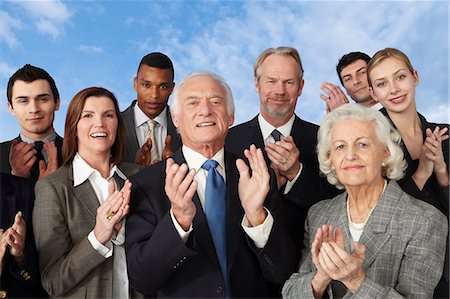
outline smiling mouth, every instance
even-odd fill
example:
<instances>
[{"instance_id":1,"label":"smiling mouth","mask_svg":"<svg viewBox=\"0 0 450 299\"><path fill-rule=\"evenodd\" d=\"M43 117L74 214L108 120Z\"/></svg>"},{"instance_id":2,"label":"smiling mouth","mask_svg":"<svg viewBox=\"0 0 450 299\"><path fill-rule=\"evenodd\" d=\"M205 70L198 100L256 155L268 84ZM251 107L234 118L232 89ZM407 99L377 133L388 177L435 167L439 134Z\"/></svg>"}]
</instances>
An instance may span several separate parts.
<instances>
[{"instance_id":1,"label":"smiling mouth","mask_svg":"<svg viewBox=\"0 0 450 299\"><path fill-rule=\"evenodd\" d=\"M402 103L404 101L405 97L405 95L401 95L403 96L399 96L391 99L389 101L395 104Z\"/></svg>"},{"instance_id":2,"label":"smiling mouth","mask_svg":"<svg viewBox=\"0 0 450 299\"><path fill-rule=\"evenodd\" d=\"M214 122L202 122L204 123L200 123L195 126L200 128L204 127L207 127L216 125L216 123Z\"/></svg>"},{"instance_id":3,"label":"smiling mouth","mask_svg":"<svg viewBox=\"0 0 450 299\"><path fill-rule=\"evenodd\" d=\"M108 134L103 132L99 132L101 133L94 133L90 135L91 137L96 138L104 138L108 136Z\"/></svg>"}]
</instances>

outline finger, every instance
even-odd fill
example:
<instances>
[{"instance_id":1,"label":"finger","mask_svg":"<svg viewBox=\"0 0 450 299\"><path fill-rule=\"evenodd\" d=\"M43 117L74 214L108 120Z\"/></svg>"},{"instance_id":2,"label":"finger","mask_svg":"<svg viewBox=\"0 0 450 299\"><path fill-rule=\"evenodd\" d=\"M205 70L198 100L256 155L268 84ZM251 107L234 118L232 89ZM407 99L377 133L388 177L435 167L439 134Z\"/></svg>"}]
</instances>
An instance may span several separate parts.
<instances>
[{"instance_id":1,"label":"finger","mask_svg":"<svg viewBox=\"0 0 450 299\"><path fill-rule=\"evenodd\" d=\"M114 180L111 179L108 183L108 194L111 195L116 189L115 183Z\"/></svg>"},{"instance_id":2,"label":"finger","mask_svg":"<svg viewBox=\"0 0 450 299\"><path fill-rule=\"evenodd\" d=\"M336 228L335 233L335 240L336 244L337 244L343 248L345 248L344 238L344 234L342 228L338 227L340 228Z\"/></svg>"},{"instance_id":3,"label":"finger","mask_svg":"<svg viewBox=\"0 0 450 299\"><path fill-rule=\"evenodd\" d=\"M238 170L240 178L241 179L248 180L249 178L249 168L247 164L241 159L237 159L236 162L236 166Z\"/></svg>"},{"instance_id":4,"label":"finger","mask_svg":"<svg viewBox=\"0 0 450 299\"><path fill-rule=\"evenodd\" d=\"M322 244L321 252L324 252L329 260L328 266L329 266L331 270L332 268L341 269L345 267L345 263L342 256L337 252L336 248L339 249L341 248L337 246L336 247L331 244L336 244L333 242L326 242ZM344 253L346 253L345 250Z\"/></svg>"},{"instance_id":5,"label":"finger","mask_svg":"<svg viewBox=\"0 0 450 299\"><path fill-rule=\"evenodd\" d=\"M191 200L193 196L193 193L191 196L190 193L188 191L194 181L194 178L196 173L195 169L190 169L186 176L183 179L180 183L178 187L178 192L183 200L183 201L187 200Z\"/></svg>"},{"instance_id":6,"label":"finger","mask_svg":"<svg viewBox=\"0 0 450 299\"><path fill-rule=\"evenodd\" d=\"M14 218L14 222L12 226L15 230L17 230L19 225L20 225L25 222L24 221L22 216L22 212L20 211L18 212L17 212Z\"/></svg>"}]
</instances>

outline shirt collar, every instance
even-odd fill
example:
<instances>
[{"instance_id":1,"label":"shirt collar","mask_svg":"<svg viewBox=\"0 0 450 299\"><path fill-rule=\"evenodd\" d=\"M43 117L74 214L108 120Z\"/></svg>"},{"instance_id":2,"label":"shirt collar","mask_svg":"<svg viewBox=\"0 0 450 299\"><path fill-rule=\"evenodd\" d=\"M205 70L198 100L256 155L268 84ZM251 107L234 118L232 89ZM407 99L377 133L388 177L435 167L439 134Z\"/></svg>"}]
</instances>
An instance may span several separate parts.
<instances>
[{"instance_id":1,"label":"shirt collar","mask_svg":"<svg viewBox=\"0 0 450 299\"><path fill-rule=\"evenodd\" d=\"M205 161L210 160L199 153L193 150L185 145L182 146L182 151L187 164L189 169L195 169L197 173L201 167L204 163ZM211 159L217 161L222 169L225 170L224 159L224 148L221 148Z\"/></svg>"},{"instance_id":2,"label":"shirt collar","mask_svg":"<svg viewBox=\"0 0 450 299\"><path fill-rule=\"evenodd\" d=\"M263 138L264 141L268 140L267 139L271 134L274 129L276 129L285 137L290 135L292 130L293 125L295 118L295 114L293 114L291 118L283 125L279 127L275 127L265 120L263 116L260 113L258 116L258 120Z\"/></svg>"},{"instance_id":3,"label":"shirt collar","mask_svg":"<svg viewBox=\"0 0 450 299\"><path fill-rule=\"evenodd\" d=\"M93 168L77 153L74 158L72 163L73 167L74 187L75 187L85 182L89 177L95 173L101 176L98 170ZM128 179L126 177L115 164L110 169L110 173L107 179L108 181L115 173L124 180Z\"/></svg>"},{"instance_id":4,"label":"shirt collar","mask_svg":"<svg viewBox=\"0 0 450 299\"><path fill-rule=\"evenodd\" d=\"M137 102L134 106L134 111L136 127L138 127L147 123L147 122L150 118L142 111ZM158 122L158 124L166 128L167 128L167 105L161 112L161 113L154 118L153 119Z\"/></svg>"},{"instance_id":5,"label":"shirt collar","mask_svg":"<svg viewBox=\"0 0 450 299\"><path fill-rule=\"evenodd\" d=\"M54 141L56 138L56 133L53 129L52 132L48 135L39 141L45 142L43 143L50 141ZM21 133L20 132L20 137L22 141L29 143L33 143L39 140L36 140L29 138L25 136Z\"/></svg>"}]
</instances>

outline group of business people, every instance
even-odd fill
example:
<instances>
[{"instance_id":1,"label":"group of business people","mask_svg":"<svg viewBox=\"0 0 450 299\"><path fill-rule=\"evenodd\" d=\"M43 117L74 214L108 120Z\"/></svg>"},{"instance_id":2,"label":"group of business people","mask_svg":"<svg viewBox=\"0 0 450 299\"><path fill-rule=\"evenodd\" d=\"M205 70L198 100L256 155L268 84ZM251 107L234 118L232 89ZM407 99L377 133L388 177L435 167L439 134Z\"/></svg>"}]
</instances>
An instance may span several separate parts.
<instances>
[{"instance_id":1,"label":"group of business people","mask_svg":"<svg viewBox=\"0 0 450 299\"><path fill-rule=\"evenodd\" d=\"M215 298L321 297L325 295L343 297L432 297L448 296L448 274L443 272L444 264L448 265L448 126L429 123L416 111L414 90L418 83L417 72L402 51L388 48L377 52L369 62L344 56L338 67L338 74L349 96L355 100L369 97L385 106L381 113L363 102L351 105L339 87L323 83L327 112L320 127L299 118L294 111L304 85L301 57L295 48L281 47L264 50L254 65L255 87L260 99L260 112L254 119L234 127L234 104L231 89L220 75L204 71L193 72L175 85L172 61L163 53L151 53L142 59L133 83L138 97L122 114L113 93L101 87L87 88L76 94L68 106L62 147L57 147L57 136L50 124L59 105L59 97L45 71L28 65L14 75L8 86L8 108L21 122L22 133L16 140L1 145L8 148L8 174L30 177L37 163L34 209L25 216L23 212L15 215L14 225L1 223L0 258L2 262L2 290L10 297L26 297L39 292L27 288L33 277L51 297L86 298L192 297ZM2 204L23 200L24 195L2 196ZM37 146L30 139L46 141L40 158ZM10 282L14 280L24 286L15 293ZM447 283L440 289L435 287L440 283ZM171 94L172 105L166 105Z\"/></svg>"}]
</instances>

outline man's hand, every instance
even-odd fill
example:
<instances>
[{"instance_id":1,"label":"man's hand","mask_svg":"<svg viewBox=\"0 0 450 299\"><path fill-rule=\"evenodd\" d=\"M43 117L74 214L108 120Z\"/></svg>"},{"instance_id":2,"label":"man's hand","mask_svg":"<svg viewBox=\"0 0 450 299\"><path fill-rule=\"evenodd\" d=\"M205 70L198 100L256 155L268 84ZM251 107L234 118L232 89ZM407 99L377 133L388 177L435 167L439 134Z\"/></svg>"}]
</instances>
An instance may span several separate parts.
<instances>
[{"instance_id":1,"label":"man's hand","mask_svg":"<svg viewBox=\"0 0 450 299\"><path fill-rule=\"evenodd\" d=\"M9 156L9 160L11 167L11 174L17 176L27 178L31 175L30 171L36 160L37 160L35 156L36 152L33 143L21 142L20 143L16 140L13 140L10 147Z\"/></svg>"},{"instance_id":2,"label":"man's hand","mask_svg":"<svg viewBox=\"0 0 450 299\"><path fill-rule=\"evenodd\" d=\"M249 162L250 168L246 164L241 158L236 161L236 165L240 175L238 186L239 197L247 218L251 226L256 226L262 224L267 216L263 206L265 200L269 191L270 186L269 185L270 177L264 157L262 153L261 149L257 149L253 143L247 151L247 149L243 152ZM250 170L251 168L251 177L250 174Z\"/></svg>"},{"instance_id":3,"label":"man's hand","mask_svg":"<svg viewBox=\"0 0 450 299\"><path fill-rule=\"evenodd\" d=\"M321 99L325 101L326 105L326 111L327 113L337 108L338 107L343 105L349 103L348 99L344 93L340 88L339 86L327 82L323 82L320 87L326 94L327 95L320 94Z\"/></svg>"},{"instance_id":4,"label":"man's hand","mask_svg":"<svg viewBox=\"0 0 450 299\"><path fill-rule=\"evenodd\" d=\"M58 169L58 151L54 141L49 141L51 142L45 142L43 146L43 147L47 153L48 162L46 166L46 164L44 160L39 161L39 179L40 179L52 173Z\"/></svg>"},{"instance_id":5,"label":"man's hand","mask_svg":"<svg viewBox=\"0 0 450 299\"><path fill-rule=\"evenodd\" d=\"M135 158L135 163L146 167L156 163L160 161L161 160L157 159L151 160L151 155L152 143L151 138L148 138L147 141L143 145L137 152Z\"/></svg>"},{"instance_id":6,"label":"man's hand","mask_svg":"<svg viewBox=\"0 0 450 299\"><path fill-rule=\"evenodd\" d=\"M275 143L267 143L265 148L268 156L272 163L278 171L280 175L284 176L287 180L292 181L295 177L299 171L301 166L299 160L300 153L294 142L292 136L282 137L282 140Z\"/></svg>"},{"instance_id":7,"label":"man's hand","mask_svg":"<svg viewBox=\"0 0 450 299\"><path fill-rule=\"evenodd\" d=\"M171 208L175 218L184 231L188 231L196 214L196 206L192 200L197 188L197 182L193 179L196 173L194 169L188 170L187 164L183 163L181 166L175 163L173 159L169 158L167 161L166 168L165 191L171 203Z\"/></svg>"}]
</instances>

